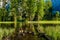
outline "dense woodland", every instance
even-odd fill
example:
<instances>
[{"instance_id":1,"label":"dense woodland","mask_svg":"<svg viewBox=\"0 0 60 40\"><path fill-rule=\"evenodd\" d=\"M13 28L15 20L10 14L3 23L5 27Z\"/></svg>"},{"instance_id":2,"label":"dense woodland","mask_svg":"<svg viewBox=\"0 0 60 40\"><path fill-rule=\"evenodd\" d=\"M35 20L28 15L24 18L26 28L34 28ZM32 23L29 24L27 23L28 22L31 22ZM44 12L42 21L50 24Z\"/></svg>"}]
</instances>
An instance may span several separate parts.
<instances>
[{"instance_id":1,"label":"dense woodland","mask_svg":"<svg viewBox=\"0 0 60 40\"><path fill-rule=\"evenodd\" d=\"M12 21L12 22L15 21L15 18L16 18L16 22L19 22L19 23L17 23L17 25L14 25L13 23L12 24L0 24L0 28L2 28L3 32L2 36L1 36L1 40L60 40L60 34L59 34L59 31L60 29L59 29L60 28L58 24L57 25L54 25L54 24L43 24L42 26L41 24L29 24L25 22L28 22L28 21L54 21L54 20L57 21L57 20L60 20L60 16L59 16L60 14L59 14L59 11L56 11L54 14L53 11L54 9L52 8L52 3L51 0L47 1L47 2L44 2L44 0L11 0L10 2L11 2L8 7L5 7L5 6L8 3L4 2L4 5L3 8L0 8L0 22L9 22L9 21ZM9 30L9 32L8 31L7 32L5 31L4 30ZM12 29L13 31L11 31ZM3 29L5 29L3 30Z\"/></svg>"}]
</instances>

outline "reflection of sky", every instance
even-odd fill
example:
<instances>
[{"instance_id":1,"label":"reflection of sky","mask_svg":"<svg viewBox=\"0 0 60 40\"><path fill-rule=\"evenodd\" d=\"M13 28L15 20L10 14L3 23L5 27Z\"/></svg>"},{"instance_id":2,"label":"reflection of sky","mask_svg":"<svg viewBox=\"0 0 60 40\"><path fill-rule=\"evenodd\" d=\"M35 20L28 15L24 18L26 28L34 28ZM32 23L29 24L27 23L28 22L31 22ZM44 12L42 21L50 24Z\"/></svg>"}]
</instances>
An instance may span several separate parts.
<instances>
[{"instance_id":1,"label":"reflection of sky","mask_svg":"<svg viewBox=\"0 0 60 40\"><path fill-rule=\"evenodd\" d=\"M43 1L47 1L49 0L45 0Z\"/></svg>"},{"instance_id":2,"label":"reflection of sky","mask_svg":"<svg viewBox=\"0 0 60 40\"><path fill-rule=\"evenodd\" d=\"M10 0L7 0L7 5L6 3L5 7L8 12L10 8Z\"/></svg>"},{"instance_id":3,"label":"reflection of sky","mask_svg":"<svg viewBox=\"0 0 60 40\"><path fill-rule=\"evenodd\" d=\"M52 7L57 10L60 10L60 0L51 0L52 2ZM47 1L49 0L45 0L43 1Z\"/></svg>"},{"instance_id":4,"label":"reflection of sky","mask_svg":"<svg viewBox=\"0 0 60 40\"><path fill-rule=\"evenodd\" d=\"M51 0L52 2L52 6L54 10L53 11L54 14L56 11L60 11L60 0Z\"/></svg>"},{"instance_id":5,"label":"reflection of sky","mask_svg":"<svg viewBox=\"0 0 60 40\"><path fill-rule=\"evenodd\" d=\"M52 5L55 9L55 7L59 7L60 3L60 0L52 0Z\"/></svg>"},{"instance_id":6,"label":"reflection of sky","mask_svg":"<svg viewBox=\"0 0 60 40\"><path fill-rule=\"evenodd\" d=\"M51 0L53 9L53 13L57 13L55 12L58 11L60 12L60 0ZM45 2L50 0L44 0Z\"/></svg>"}]
</instances>

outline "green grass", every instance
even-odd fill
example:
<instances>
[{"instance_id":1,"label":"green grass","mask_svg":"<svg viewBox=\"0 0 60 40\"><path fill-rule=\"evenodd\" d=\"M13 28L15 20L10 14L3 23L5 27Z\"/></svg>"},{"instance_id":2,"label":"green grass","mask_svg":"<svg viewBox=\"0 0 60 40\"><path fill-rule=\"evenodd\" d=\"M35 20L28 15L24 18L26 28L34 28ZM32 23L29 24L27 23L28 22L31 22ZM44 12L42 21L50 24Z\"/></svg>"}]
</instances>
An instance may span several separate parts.
<instances>
[{"instance_id":1,"label":"green grass","mask_svg":"<svg viewBox=\"0 0 60 40\"><path fill-rule=\"evenodd\" d=\"M28 21L28 23L34 23L45 24L60 24L60 21Z\"/></svg>"},{"instance_id":2,"label":"green grass","mask_svg":"<svg viewBox=\"0 0 60 40\"><path fill-rule=\"evenodd\" d=\"M6 23L4 24L8 23L6 24L10 23L10 24L15 22L0 22L1 23Z\"/></svg>"}]
</instances>

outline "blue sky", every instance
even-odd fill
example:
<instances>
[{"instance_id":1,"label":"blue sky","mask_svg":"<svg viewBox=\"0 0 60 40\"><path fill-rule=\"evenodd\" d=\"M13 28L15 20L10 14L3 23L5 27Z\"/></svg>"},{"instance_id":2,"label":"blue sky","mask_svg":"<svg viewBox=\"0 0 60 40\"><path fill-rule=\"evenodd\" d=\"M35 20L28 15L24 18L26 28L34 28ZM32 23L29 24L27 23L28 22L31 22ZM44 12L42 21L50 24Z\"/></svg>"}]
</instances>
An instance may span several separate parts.
<instances>
[{"instance_id":1,"label":"blue sky","mask_svg":"<svg viewBox=\"0 0 60 40\"><path fill-rule=\"evenodd\" d=\"M60 12L60 0L51 0L52 2L52 6L55 12L58 11Z\"/></svg>"}]
</instances>

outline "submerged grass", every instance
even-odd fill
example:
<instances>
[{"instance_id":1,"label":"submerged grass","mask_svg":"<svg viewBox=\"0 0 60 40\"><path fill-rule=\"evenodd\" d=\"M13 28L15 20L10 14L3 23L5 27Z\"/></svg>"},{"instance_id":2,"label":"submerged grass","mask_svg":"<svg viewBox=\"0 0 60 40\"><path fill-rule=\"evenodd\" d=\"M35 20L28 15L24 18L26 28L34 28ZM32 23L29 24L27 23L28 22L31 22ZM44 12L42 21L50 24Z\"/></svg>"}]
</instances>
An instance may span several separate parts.
<instances>
[{"instance_id":1,"label":"submerged grass","mask_svg":"<svg viewBox=\"0 0 60 40\"><path fill-rule=\"evenodd\" d=\"M60 40L60 26L57 25L56 27L51 26L50 28L50 26L46 27L45 31L47 32L45 33L53 37L54 39L51 40Z\"/></svg>"},{"instance_id":2,"label":"submerged grass","mask_svg":"<svg viewBox=\"0 0 60 40\"><path fill-rule=\"evenodd\" d=\"M1 28L0 29L0 40L2 40L2 36L3 38L4 34L7 35L8 35L8 34L13 32L14 28L9 28L11 29L3 28L5 29Z\"/></svg>"},{"instance_id":3,"label":"submerged grass","mask_svg":"<svg viewBox=\"0 0 60 40\"><path fill-rule=\"evenodd\" d=\"M53 37L52 40L60 40L60 25L56 25L58 26L47 26L45 29L42 25L42 29L44 29L45 33L50 36ZM14 28L9 28L11 29L3 28L5 29L1 28L0 29L0 40L2 40L2 38L5 32L7 34L5 35L12 34L10 33L14 32Z\"/></svg>"}]
</instances>

